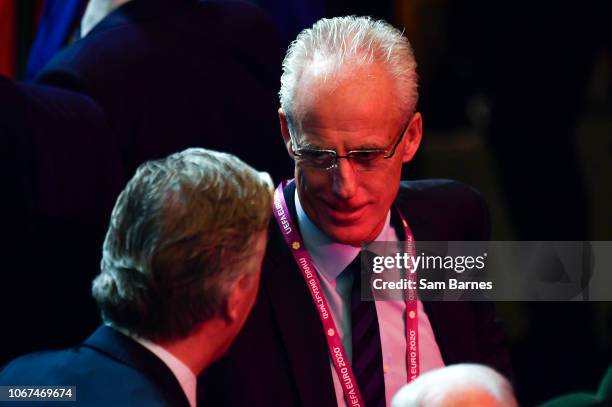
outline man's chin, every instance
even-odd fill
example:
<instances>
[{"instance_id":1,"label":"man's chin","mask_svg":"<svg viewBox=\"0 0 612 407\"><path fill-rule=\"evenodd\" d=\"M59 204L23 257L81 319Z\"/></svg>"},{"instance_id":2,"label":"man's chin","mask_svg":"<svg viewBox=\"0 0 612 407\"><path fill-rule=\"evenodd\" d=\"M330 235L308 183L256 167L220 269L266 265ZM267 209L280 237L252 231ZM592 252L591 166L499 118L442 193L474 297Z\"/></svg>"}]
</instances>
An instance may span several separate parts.
<instances>
[{"instance_id":1,"label":"man's chin","mask_svg":"<svg viewBox=\"0 0 612 407\"><path fill-rule=\"evenodd\" d=\"M368 241L370 238L371 233L367 233L363 231L363 227L358 225L348 226L344 225L342 226L331 226L327 228L324 231L332 240L338 243L359 247L361 247L362 243Z\"/></svg>"}]
</instances>

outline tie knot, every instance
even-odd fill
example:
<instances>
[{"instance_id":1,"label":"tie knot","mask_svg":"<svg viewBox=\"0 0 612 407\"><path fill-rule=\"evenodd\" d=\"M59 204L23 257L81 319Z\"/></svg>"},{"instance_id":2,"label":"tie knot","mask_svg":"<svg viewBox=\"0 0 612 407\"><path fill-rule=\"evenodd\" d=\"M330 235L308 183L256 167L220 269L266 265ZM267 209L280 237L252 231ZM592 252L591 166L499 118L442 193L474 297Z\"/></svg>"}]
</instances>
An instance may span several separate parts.
<instances>
[{"instance_id":1,"label":"tie knot","mask_svg":"<svg viewBox=\"0 0 612 407\"><path fill-rule=\"evenodd\" d=\"M362 252L360 251L357 255L351 262L344 270L342 274L351 274L353 277L354 281L360 281L361 279L361 258Z\"/></svg>"},{"instance_id":2,"label":"tie knot","mask_svg":"<svg viewBox=\"0 0 612 407\"><path fill-rule=\"evenodd\" d=\"M373 256L375 256L374 253L362 250L344 270L342 274L351 274L353 277L353 285L360 286L362 278L362 264L370 264Z\"/></svg>"}]
</instances>

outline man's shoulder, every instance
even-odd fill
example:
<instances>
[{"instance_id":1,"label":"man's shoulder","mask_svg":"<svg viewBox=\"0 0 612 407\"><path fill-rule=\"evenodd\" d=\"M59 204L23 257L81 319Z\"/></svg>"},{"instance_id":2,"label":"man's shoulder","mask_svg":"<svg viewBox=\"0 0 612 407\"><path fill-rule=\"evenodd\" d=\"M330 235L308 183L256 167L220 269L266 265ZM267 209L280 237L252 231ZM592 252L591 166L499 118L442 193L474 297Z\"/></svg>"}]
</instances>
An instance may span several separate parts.
<instances>
[{"instance_id":1,"label":"man's shoulder","mask_svg":"<svg viewBox=\"0 0 612 407\"><path fill-rule=\"evenodd\" d=\"M451 197L475 203L479 202L483 200L482 195L478 190L473 187L456 180L446 179L423 179L421 180L409 180L401 181L398 197L400 199L404 197L428 199L441 199Z\"/></svg>"},{"instance_id":2,"label":"man's shoulder","mask_svg":"<svg viewBox=\"0 0 612 407\"><path fill-rule=\"evenodd\" d=\"M107 403L123 403L130 401L137 402L141 401L151 405L163 405L163 397L152 378L147 377L144 373L125 364L109 355L87 346L80 346L68 349L38 352L22 356L10 362L0 370L0 385L21 386L76 386L78 394L79 401L86 404L90 402L94 405L103 405Z\"/></svg>"},{"instance_id":3,"label":"man's shoulder","mask_svg":"<svg viewBox=\"0 0 612 407\"><path fill-rule=\"evenodd\" d=\"M209 0L207 1L187 1L174 5L170 2L159 3L153 7L147 2L135 2L124 5L107 16L88 33L56 54L35 78L39 82L46 82L45 75L51 71L64 70L71 73L92 72L102 75L118 65L117 72L127 69L132 65L140 68L144 67L143 58L150 57L168 58L170 52L174 60L190 59L210 66L210 58L202 58L203 50L219 53L224 50L217 41L209 40L222 37L224 41L238 41L241 35L227 37L237 31L255 30L255 34L275 34L273 23L259 7L243 1ZM145 59L147 70L157 69L151 62ZM163 61L163 71L174 65ZM258 49L266 49L272 45L260 45ZM181 64L180 69L190 68ZM199 52L193 52L196 47Z\"/></svg>"},{"instance_id":4,"label":"man's shoulder","mask_svg":"<svg viewBox=\"0 0 612 407\"><path fill-rule=\"evenodd\" d=\"M57 382L51 378L64 371L68 362L76 356L75 349L67 349L65 350L37 352L24 355L13 360L0 369L0 384L5 385L22 385L26 381L34 386L39 379L49 380L49 385L57 384ZM63 379L57 378L61 381Z\"/></svg>"},{"instance_id":5,"label":"man's shoulder","mask_svg":"<svg viewBox=\"0 0 612 407\"><path fill-rule=\"evenodd\" d=\"M489 240L489 212L484 198L480 192L473 187L457 181L446 179L427 179L423 180L402 181L395 203L407 218L417 239L424 240Z\"/></svg>"},{"instance_id":6,"label":"man's shoulder","mask_svg":"<svg viewBox=\"0 0 612 407\"><path fill-rule=\"evenodd\" d=\"M108 376L108 380L113 380L124 371L139 376L139 372L134 371L108 355L87 346L78 346L69 349L37 352L18 357L3 367L0 373L0 382L12 381L12 384L26 381L30 384L48 385L68 382L81 382L91 380L96 380L94 376L98 376L114 373Z\"/></svg>"}]
</instances>

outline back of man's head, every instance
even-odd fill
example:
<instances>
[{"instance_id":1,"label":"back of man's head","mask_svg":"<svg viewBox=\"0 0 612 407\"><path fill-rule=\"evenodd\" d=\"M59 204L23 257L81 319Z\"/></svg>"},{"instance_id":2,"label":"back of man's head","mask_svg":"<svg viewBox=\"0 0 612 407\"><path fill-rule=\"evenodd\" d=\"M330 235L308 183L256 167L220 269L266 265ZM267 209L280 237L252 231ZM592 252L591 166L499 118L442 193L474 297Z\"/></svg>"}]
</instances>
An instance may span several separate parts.
<instances>
[{"instance_id":1,"label":"back of man's head","mask_svg":"<svg viewBox=\"0 0 612 407\"><path fill-rule=\"evenodd\" d=\"M230 285L247 272L241 265L251 257L256 237L261 239L268 225L272 204L272 185L268 174L258 172L232 155L196 148L170 155L164 159L147 162L140 166L119 197L113 210L103 249L101 272L93 282L92 293L100 308L105 322L141 337L157 342L168 342L183 339L191 334L204 322L214 317L225 318L224 312Z\"/></svg>"},{"instance_id":2,"label":"back of man's head","mask_svg":"<svg viewBox=\"0 0 612 407\"><path fill-rule=\"evenodd\" d=\"M430 371L425 373L409 384L401 388L392 400L392 407L518 407L510 383L501 375L491 368L482 365L472 364L458 364Z\"/></svg>"}]
</instances>

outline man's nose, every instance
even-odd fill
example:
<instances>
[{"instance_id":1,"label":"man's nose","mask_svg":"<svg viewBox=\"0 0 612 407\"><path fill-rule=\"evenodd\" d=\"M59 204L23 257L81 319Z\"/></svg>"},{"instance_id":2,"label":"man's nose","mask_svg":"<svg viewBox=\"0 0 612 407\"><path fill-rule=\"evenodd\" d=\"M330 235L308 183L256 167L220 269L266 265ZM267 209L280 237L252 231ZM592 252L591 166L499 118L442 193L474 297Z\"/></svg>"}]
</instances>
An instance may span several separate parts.
<instances>
[{"instance_id":1,"label":"man's nose","mask_svg":"<svg viewBox=\"0 0 612 407\"><path fill-rule=\"evenodd\" d=\"M330 170L333 172L333 191L335 195L342 199L350 199L355 195L357 188L357 174L352 163L351 163L349 159L338 159L336 167Z\"/></svg>"}]
</instances>

